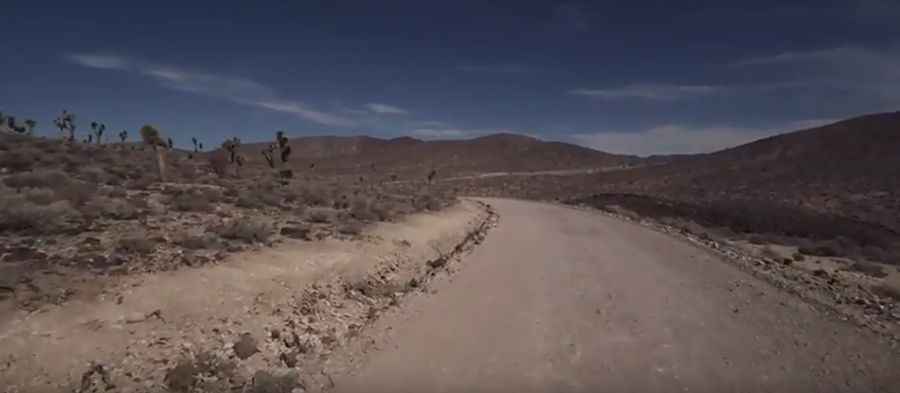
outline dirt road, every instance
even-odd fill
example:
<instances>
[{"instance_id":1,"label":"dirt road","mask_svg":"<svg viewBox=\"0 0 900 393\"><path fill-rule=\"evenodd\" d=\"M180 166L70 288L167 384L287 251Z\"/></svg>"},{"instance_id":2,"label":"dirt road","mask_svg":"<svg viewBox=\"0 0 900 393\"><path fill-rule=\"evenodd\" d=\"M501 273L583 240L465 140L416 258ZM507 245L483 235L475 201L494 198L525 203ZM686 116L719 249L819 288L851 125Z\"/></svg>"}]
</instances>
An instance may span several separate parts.
<instances>
[{"instance_id":1,"label":"dirt road","mask_svg":"<svg viewBox=\"0 0 900 393\"><path fill-rule=\"evenodd\" d=\"M504 392L551 391L670 392L675 391L744 392L767 391L900 391L900 356L879 338L752 277L707 252L663 234L594 213L538 203L488 199L500 215L500 224L464 262L462 271L433 287L432 293L415 297L377 322L371 332L375 350L354 354L354 367L335 372L334 387L337 392Z\"/></svg>"}]
</instances>

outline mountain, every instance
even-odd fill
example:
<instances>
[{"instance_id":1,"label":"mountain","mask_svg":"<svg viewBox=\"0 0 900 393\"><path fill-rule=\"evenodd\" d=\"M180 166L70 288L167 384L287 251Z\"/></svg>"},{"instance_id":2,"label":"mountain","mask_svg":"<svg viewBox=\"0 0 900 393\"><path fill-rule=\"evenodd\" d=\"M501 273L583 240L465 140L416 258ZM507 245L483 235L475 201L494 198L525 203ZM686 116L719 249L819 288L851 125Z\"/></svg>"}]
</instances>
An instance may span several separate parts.
<instances>
[{"instance_id":1,"label":"mountain","mask_svg":"<svg viewBox=\"0 0 900 393\"><path fill-rule=\"evenodd\" d=\"M328 136L290 138L292 167L302 170L314 164L317 171L323 173L351 174L359 172L360 168L374 169L381 173L390 173L402 176L423 176L432 169L438 170L439 176L459 175L490 172L513 172L570 169L582 169L616 167L632 165L640 161L637 157L611 154L575 145L558 142L549 142L526 136L510 134L496 134L465 140L446 140L424 141L409 137L383 139L365 136L352 136L348 137ZM262 143L242 145L242 151L256 162L264 162L260 153L267 145Z\"/></svg>"}]
</instances>

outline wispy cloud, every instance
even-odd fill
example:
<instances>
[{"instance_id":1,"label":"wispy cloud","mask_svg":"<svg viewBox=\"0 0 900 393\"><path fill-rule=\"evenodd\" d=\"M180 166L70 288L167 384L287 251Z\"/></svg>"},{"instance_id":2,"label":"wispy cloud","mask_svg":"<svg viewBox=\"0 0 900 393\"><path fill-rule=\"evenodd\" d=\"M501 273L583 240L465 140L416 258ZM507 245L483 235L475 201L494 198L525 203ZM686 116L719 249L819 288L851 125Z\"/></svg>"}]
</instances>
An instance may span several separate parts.
<instances>
[{"instance_id":1,"label":"wispy cloud","mask_svg":"<svg viewBox=\"0 0 900 393\"><path fill-rule=\"evenodd\" d=\"M400 115L405 115L409 113L407 110L398 107L385 104L375 103L369 103L364 106L370 111L377 114Z\"/></svg>"},{"instance_id":2,"label":"wispy cloud","mask_svg":"<svg viewBox=\"0 0 900 393\"><path fill-rule=\"evenodd\" d=\"M273 111L292 114L310 121L327 126L344 127L354 126L358 123L352 119L317 110L299 101L284 98L279 96L275 90L259 82L250 79L209 73L196 72L170 65L161 65L118 56L87 54L72 54L66 56L66 59L81 66L99 69L132 71L155 80L162 86L169 89L228 100L240 104Z\"/></svg>"},{"instance_id":3,"label":"wispy cloud","mask_svg":"<svg viewBox=\"0 0 900 393\"><path fill-rule=\"evenodd\" d=\"M463 65L456 67L460 71L474 73L512 74L521 74L534 72L536 69L533 67L516 64L495 64L493 65Z\"/></svg>"},{"instance_id":4,"label":"wispy cloud","mask_svg":"<svg viewBox=\"0 0 900 393\"><path fill-rule=\"evenodd\" d=\"M675 100L709 95L721 92L725 90L723 86L705 85L685 85L663 84L633 84L622 87L602 89L584 89L584 88L569 90L570 94L586 96L608 100L634 99L655 100Z\"/></svg>"},{"instance_id":5,"label":"wispy cloud","mask_svg":"<svg viewBox=\"0 0 900 393\"><path fill-rule=\"evenodd\" d=\"M433 128L418 128L412 130L408 133L412 136L424 139L465 139L494 134L498 134L502 133L509 134L516 134L532 136L536 137L533 133L521 132L509 129L470 129L443 127L435 127Z\"/></svg>"},{"instance_id":6,"label":"wispy cloud","mask_svg":"<svg viewBox=\"0 0 900 393\"><path fill-rule=\"evenodd\" d=\"M607 152L645 156L657 154L683 154L712 152L732 147L777 134L816 127L834 122L835 119L807 119L785 123L777 127L765 128L750 128L724 125L716 126L694 127L674 124L664 125L637 132L599 132L572 135L572 140L576 143Z\"/></svg>"},{"instance_id":7,"label":"wispy cloud","mask_svg":"<svg viewBox=\"0 0 900 393\"><path fill-rule=\"evenodd\" d=\"M125 69L129 67L129 61L126 59L118 56L98 54L70 54L65 57L70 61L83 66L92 68L103 69Z\"/></svg>"}]
</instances>

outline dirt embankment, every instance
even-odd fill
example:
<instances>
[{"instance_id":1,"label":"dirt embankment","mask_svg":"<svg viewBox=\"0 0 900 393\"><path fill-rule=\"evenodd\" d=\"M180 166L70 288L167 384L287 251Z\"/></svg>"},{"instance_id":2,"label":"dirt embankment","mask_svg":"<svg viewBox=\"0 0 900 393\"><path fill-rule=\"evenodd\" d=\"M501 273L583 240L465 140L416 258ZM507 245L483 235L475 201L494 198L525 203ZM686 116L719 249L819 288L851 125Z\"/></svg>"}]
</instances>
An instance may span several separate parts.
<instances>
[{"instance_id":1,"label":"dirt embankment","mask_svg":"<svg viewBox=\"0 0 900 393\"><path fill-rule=\"evenodd\" d=\"M381 223L367 229L358 242L330 239L317 242L288 241L278 247L234 254L222 264L191 269L112 277L113 282L95 296L29 312L21 311L0 325L0 384L16 391L103 391L114 387L115 391L228 391L238 388L253 391L286 391L316 383L327 383L327 378L314 370L335 349L354 339L360 330L401 299L404 293L425 289L430 277L447 268L449 260L458 257L481 240L496 218L487 205L464 201L439 213L414 215L397 223Z\"/></svg>"}]
</instances>

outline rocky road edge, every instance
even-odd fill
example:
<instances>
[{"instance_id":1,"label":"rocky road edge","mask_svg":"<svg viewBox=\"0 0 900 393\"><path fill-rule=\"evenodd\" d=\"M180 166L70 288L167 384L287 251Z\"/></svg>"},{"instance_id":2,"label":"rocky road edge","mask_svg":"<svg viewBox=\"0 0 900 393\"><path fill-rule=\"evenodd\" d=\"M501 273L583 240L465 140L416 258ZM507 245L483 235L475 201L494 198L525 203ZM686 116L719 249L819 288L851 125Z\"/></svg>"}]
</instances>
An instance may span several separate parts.
<instances>
[{"instance_id":1,"label":"rocky road edge","mask_svg":"<svg viewBox=\"0 0 900 393\"><path fill-rule=\"evenodd\" d=\"M708 234L697 235L683 228L668 225L647 217L636 219L626 215L582 205L556 204L579 210L587 210L624 221L631 222L666 234L718 255L742 270L804 300L821 311L832 315L837 319L854 323L863 328L869 329L885 339L893 350L900 351L900 304L892 299L877 295L861 284L840 279L824 270L820 270L813 273L794 268L780 261L752 255L745 251L724 241L711 238ZM741 282L732 283L739 286Z\"/></svg>"},{"instance_id":2,"label":"rocky road edge","mask_svg":"<svg viewBox=\"0 0 900 393\"><path fill-rule=\"evenodd\" d=\"M484 219L466 234L463 240L446 251L433 246L438 256L426 261L399 258L381 261L366 275L354 279L342 276L329 277L310 285L273 310L274 322L267 329L265 337L255 337L234 327L209 329L211 340L201 347L184 342L170 354L173 366L163 367L153 362L129 365L126 369L145 368L137 372L131 371L129 386L116 386L111 375L117 372L118 365L91 364L81 376L79 385L74 387L75 392L129 391L134 392L284 392L327 391L333 387L333 380L323 366L334 351L357 339L363 339L363 331L387 311L400 305L404 297L416 292L428 292L430 282L440 274L452 274L458 267L458 262L484 240L489 230L498 224L499 216L489 204L474 201L485 211Z\"/></svg>"}]
</instances>

